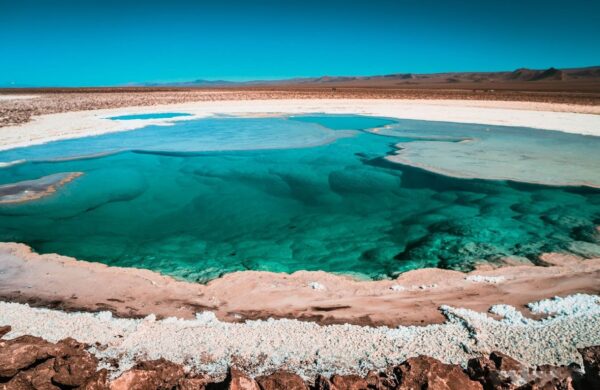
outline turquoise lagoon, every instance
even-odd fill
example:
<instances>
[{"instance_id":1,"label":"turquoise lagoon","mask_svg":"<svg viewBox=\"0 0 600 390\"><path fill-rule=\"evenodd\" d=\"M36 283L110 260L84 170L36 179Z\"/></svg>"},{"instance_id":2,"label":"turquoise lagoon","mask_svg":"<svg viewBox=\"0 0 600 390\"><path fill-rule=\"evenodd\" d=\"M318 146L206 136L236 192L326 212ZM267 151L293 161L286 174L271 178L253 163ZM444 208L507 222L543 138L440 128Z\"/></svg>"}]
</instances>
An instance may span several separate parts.
<instances>
[{"instance_id":1,"label":"turquoise lagoon","mask_svg":"<svg viewBox=\"0 0 600 390\"><path fill-rule=\"evenodd\" d=\"M396 144L409 145L429 137L431 144L478 137L498 148L511 136L522 154L525 143L554 149L558 156L566 139L586 153L590 143L600 148L597 138L523 129L352 116L308 115L292 117L247 118L209 118L176 122L171 126L149 126L139 130L55 142L0 152L0 162L23 160L27 162L0 169L0 185L32 180L59 173L84 172L82 176L61 188L57 193L37 201L0 205L0 241L22 241L42 253L54 252L111 265L151 269L180 278L204 282L233 271L256 270L291 272L298 270L321 270L376 279L392 277L404 271L425 267L470 270L477 262L513 257L535 261L541 253L552 251L570 252L588 257L600 255L600 238L596 227L600 222L600 190L582 186L548 186L508 181L454 178L387 161L385 157L394 153ZM561 142L541 142L539 137L557 137ZM512 159L509 149L502 152L505 158ZM477 158L488 164L484 153Z\"/></svg>"}]
</instances>

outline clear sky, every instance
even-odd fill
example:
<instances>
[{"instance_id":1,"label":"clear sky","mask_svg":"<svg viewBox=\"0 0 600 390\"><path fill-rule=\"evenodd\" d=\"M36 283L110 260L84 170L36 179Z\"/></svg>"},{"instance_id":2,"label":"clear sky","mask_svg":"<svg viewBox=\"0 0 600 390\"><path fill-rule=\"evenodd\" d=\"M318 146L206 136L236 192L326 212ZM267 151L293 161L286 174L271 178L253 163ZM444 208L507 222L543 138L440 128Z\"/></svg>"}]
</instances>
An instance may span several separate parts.
<instances>
[{"instance_id":1,"label":"clear sky","mask_svg":"<svg viewBox=\"0 0 600 390\"><path fill-rule=\"evenodd\" d=\"M198 79L220 79L241 80L332 75L364 75L406 72L421 73L448 71L512 70L519 67L544 68L600 65L600 1L512 0L465 1L442 0L383 1L373 0L236 1L232 0L200 1L169 0L121 1L0 0L0 86L71 86L116 85L134 82L182 81Z\"/></svg>"}]
</instances>

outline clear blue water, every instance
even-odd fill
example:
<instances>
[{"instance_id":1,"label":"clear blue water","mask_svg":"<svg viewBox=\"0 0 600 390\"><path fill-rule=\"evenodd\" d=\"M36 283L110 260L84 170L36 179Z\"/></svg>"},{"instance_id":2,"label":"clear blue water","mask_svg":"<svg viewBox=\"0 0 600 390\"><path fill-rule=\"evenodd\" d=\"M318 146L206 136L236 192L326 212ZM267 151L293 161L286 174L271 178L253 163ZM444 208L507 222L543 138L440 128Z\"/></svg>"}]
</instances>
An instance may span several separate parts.
<instances>
[{"instance_id":1,"label":"clear blue water","mask_svg":"<svg viewBox=\"0 0 600 390\"><path fill-rule=\"evenodd\" d=\"M159 113L137 114L124 115L111 117L107 119L118 120L134 120L157 119L166 119L178 117L192 116L192 114L186 113L173 113L170 112L166 113Z\"/></svg>"},{"instance_id":2,"label":"clear blue water","mask_svg":"<svg viewBox=\"0 0 600 390\"><path fill-rule=\"evenodd\" d=\"M0 161L28 160L22 164L0 169L0 185L33 179L61 172L85 172L52 196L33 202L0 206L0 241L25 242L41 253L54 252L111 265L146 268L186 279L204 282L228 272L251 269L287 272L298 270L322 270L377 279L391 277L410 269L433 267L466 270L481 261L495 261L511 255L536 261L538 254L550 251L574 252L588 257L600 253L600 239L595 228L600 222L600 191L585 187L551 187L503 181L457 179L385 161L397 142L412 142L414 138L372 134L362 130L394 123L384 118L316 115L285 118L214 118L180 122L168 127L152 126L130 132L116 133L0 152ZM432 126L430 122L399 121L415 128ZM456 132L454 124L448 128L448 136ZM469 125L469 131L477 131L477 125ZM478 130L489 132L489 125Z\"/></svg>"},{"instance_id":3,"label":"clear blue water","mask_svg":"<svg viewBox=\"0 0 600 390\"><path fill-rule=\"evenodd\" d=\"M175 122L173 126L149 126L139 130L113 133L95 137L78 138L0 152L0 163L23 160L40 162L45 161L62 160L85 157L96 157L126 151L145 153L176 154L191 154L201 152L270 149L283 149L309 147L332 142L339 138L351 136L356 132L331 129L314 123L278 118L213 118L190 121ZM384 119L378 120L370 119L372 124L387 124L392 122ZM370 124L363 119L359 123Z\"/></svg>"}]
</instances>

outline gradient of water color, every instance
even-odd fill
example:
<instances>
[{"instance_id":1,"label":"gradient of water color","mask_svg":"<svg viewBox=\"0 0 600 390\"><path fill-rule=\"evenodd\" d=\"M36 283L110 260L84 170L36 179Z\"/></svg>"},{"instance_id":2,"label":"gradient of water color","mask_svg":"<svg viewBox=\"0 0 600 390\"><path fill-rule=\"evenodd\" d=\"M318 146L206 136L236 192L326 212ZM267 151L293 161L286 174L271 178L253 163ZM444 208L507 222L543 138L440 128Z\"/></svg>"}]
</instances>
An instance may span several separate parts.
<instances>
[{"instance_id":1,"label":"gradient of water color","mask_svg":"<svg viewBox=\"0 0 600 390\"><path fill-rule=\"evenodd\" d=\"M251 269L274 271L319 270L377 278L392 277L404 271L424 267L437 267L464 270L483 260L494 261L504 257L528 258L534 262L543 251L567 251L589 257L600 254L600 240L596 227L600 222L600 191L584 187L551 187L502 181L456 179L389 162L383 157L394 152L396 142L410 142L414 138L382 136L362 130L395 124L385 118L316 115L285 118L213 118L178 122L173 126L151 126L140 130L63 141L0 153L0 161L29 160L0 170L0 184L29 180L60 172L81 172L85 173L53 195L35 202L0 206L0 240L24 242L41 252L54 252L113 265L146 268L189 280L206 281L228 272ZM438 123L436 129L447 127L449 137L463 127ZM434 126L429 122L409 121L414 130Z\"/></svg>"}]
</instances>

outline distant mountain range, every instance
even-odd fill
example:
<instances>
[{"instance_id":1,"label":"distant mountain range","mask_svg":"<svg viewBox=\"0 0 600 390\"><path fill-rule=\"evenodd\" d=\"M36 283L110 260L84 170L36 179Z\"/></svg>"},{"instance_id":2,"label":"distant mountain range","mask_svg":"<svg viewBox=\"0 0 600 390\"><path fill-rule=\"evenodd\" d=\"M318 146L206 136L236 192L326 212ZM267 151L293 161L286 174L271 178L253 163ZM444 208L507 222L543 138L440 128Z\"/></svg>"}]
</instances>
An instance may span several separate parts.
<instances>
[{"instance_id":1,"label":"distant mountain range","mask_svg":"<svg viewBox=\"0 0 600 390\"><path fill-rule=\"evenodd\" d=\"M148 83L130 84L127 86L167 87L230 87L253 86L300 86L363 87L426 86L434 87L445 86L452 87L453 84L466 84L470 85L485 84L511 85L517 83L550 83L554 84L565 81L573 81L579 84L588 82L600 83L600 66L593 67L562 69L550 68L541 70L522 68L513 71L495 72L455 72L424 74L402 73L372 76L327 76L308 78L297 78L274 80L259 80L239 82L223 80L205 80L201 79L183 82L159 83Z\"/></svg>"}]
</instances>

